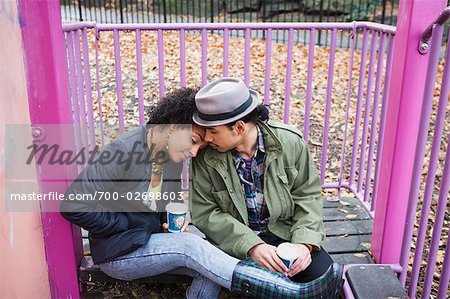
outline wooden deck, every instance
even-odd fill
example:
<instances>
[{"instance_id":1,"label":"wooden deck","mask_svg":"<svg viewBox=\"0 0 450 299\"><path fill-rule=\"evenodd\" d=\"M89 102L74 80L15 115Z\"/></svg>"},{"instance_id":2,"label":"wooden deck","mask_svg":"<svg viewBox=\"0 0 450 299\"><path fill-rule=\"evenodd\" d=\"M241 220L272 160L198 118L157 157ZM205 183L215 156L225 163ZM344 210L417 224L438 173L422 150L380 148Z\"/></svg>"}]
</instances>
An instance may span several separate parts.
<instances>
[{"instance_id":1,"label":"wooden deck","mask_svg":"<svg viewBox=\"0 0 450 299\"><path fill-rule=\"evenodd\" d=\"M373 221L365 210L356 198L341 198L341 200L336 202L330 202L324 199L324 222L326 237L323 246L335 261L342 264L352 264L361 263L368 264L374 262L368 252L370 246Z\"/></svg>"},{"instance_id":2,"label":"wooden deck","mask_svg":"<svg viewBox=\"0 0 450 299\"><path fill-rule=\"evenodd\" d=\"M373 221L356 198L343 198L339 201L333 202L327 201L324 197L323 201L324 207L324 222L326 237L323 246L335 261L342 264L372 264L374 262L369 253ZM108 281L115 280L102 273L93 263L90 254L89 243L87 237L87 232L83 230L83 249L85 256L81 262L79 276L81 282L94 281ZM149 279L142 279L142 282L165 283L171 283L183 281L189 281L189 278L182 278L181 276L167 275L162 275ZM204 236L199 230L192 226L189 227L190 232Z\"/></svg>"}]
</instances>

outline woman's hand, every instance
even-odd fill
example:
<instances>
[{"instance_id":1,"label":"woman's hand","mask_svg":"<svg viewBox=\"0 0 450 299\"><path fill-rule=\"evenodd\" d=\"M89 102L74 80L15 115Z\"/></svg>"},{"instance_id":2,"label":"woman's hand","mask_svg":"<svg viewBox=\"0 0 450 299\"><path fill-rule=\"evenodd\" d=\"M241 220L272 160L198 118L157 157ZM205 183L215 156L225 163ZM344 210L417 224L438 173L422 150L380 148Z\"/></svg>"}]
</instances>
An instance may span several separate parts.
<instances>
[{"instance_id":1,"label":"woman's hand","mask_svg":"<svg viewBox=\"0 0 450 299\"><path fill-rule=\"evenodd\" d=\"M181 232L188 232L188 227L189 223L186 219L184 223L184 224L181 230ZM163 232L163 233L167 233L169 232L168 230L169 226L168 223L164 223L162 224Z\"/></svg>"}]
</instances>

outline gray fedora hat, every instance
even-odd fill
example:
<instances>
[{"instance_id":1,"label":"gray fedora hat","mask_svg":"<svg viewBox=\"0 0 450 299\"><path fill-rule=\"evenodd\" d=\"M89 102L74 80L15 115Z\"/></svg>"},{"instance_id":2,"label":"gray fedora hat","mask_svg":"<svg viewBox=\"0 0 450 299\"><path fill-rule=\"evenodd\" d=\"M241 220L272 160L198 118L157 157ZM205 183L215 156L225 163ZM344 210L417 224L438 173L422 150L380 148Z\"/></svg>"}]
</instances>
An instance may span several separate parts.
<instances>
[{"instance_id":1,"label":"gray fedora hat","mask_svg":"<svg viewBox=\"0 0 450 299\"><path fill-rule=\"evenodd\" d=\"M198 91L195 97L196 106L198 111L193 113L193 120L196 124L207 127L227 124L240 119L253 111L260 103L260 97L257 92L248 88L241 79L225 77L214 81L206 85Z\"/></svg>"}]
</instances>

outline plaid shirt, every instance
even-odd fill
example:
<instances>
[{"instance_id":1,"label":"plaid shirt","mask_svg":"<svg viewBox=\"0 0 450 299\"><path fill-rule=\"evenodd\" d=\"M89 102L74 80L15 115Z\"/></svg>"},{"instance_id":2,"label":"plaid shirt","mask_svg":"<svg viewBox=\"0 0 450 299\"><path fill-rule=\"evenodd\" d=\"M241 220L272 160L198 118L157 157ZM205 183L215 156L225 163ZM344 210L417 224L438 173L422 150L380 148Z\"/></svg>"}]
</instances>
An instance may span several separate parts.
<instances>
[{"instance_id":1,"label":"plaid shirt","mask_svg":"<svg viewBox=\"0 0 450 299\"><path fill-rule=\"evenodd\" d=\"M246 205L248 214L249 226L252 230L259 232L266 232L269 219L269 213L263 192L264 161L265 151L263 137L261 132L258 127L257 147L253 157L249 159L244 159L234 150L232 154L237 172L240 179L245 198Z\"/></svg>"}]
</instances>

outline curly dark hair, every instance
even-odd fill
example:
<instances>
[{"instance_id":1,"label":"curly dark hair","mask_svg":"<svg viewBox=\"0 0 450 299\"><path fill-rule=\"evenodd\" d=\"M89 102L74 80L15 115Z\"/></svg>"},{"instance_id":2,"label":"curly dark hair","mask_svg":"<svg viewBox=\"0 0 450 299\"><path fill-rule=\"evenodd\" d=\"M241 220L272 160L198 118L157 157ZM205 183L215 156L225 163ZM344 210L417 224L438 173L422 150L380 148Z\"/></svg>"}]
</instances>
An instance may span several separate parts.
<instances>
[{"instance_id":1,"label":"curly dark hair","mask_svg":"<svg viewBox=\"0 0 450 299\"><path fill-rule=\"evenodd\" d=\"M149 119L146 125L159 124L193 124L192 117L194 112L196 111L195 98L198 88L180 88L168 94L159 102L148 110L147 114Z\"/></svg>"}]
</instances>

